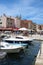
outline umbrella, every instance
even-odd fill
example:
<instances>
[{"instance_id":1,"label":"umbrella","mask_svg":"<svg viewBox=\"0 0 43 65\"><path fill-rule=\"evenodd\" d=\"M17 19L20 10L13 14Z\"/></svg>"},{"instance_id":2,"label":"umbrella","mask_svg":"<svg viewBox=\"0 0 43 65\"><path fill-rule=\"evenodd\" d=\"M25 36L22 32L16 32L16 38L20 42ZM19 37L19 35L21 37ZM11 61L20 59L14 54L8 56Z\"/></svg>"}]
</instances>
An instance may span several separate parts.
<instances>
[{"instance_id":1,"label":"umbrella","mask_svg":"<svg viewBox=\"0 0 43 65\"><path fill-rule=\"evenodd\" d=\"M28 36L28 29L24 27L19 29L21 31L23 31L23 35L26 36Z\"/></svg>"},{"instance_id":2,"label":"umbrella","mask_svg":"<svg viewBox=\"0 0 43 65\"><path fill-rule=\"evenodd\" d=\"M26 28L21 28L18 30L24 31L28 31L28 29Z\"/></svg>"}]
</instances>

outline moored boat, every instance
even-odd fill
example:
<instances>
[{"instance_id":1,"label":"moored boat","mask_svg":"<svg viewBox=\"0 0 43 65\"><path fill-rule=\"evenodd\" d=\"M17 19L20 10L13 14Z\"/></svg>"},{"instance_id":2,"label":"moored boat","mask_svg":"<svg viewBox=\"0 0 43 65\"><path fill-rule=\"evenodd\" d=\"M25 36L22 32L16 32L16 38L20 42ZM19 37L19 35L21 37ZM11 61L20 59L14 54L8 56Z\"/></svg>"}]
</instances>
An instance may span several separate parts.
<instances>
[{"instance_id":1,"label":"moored boat","mask_svg":"<svg viewBox=\"0 0 43 65\"><path fill-rule=\"evenodd\" d=\"M1 45L1 50L2 50L8 53L11 52L15 52L13 53L20 52L21 49L25 49L26 47L27 46L28 46L29 41L32 41L34 39L29 39L28 37L20 36L16 36L16 37L4 38L2 42L1 43L2 47Z\"/></svg>"}]
</instances>

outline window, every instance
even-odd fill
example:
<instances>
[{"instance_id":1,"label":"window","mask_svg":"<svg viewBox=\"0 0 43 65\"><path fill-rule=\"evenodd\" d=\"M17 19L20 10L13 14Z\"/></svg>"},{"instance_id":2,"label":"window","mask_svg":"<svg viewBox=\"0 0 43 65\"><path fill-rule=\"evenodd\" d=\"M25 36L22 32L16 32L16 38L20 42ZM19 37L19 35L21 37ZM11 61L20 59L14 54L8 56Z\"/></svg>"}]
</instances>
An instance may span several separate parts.
<instances>
[{"instance_id":1,"label":"window","mask_svg":"<svg viewBox=\"0 0 43 65\"><path fill-rule=\"evenodd\" d=\"M13 41L8 40L10 41L5 40L5 42L9 43L13 43Z\"/></svg>"},{"instance_id":2,"label":"window","mask_svg":"<svg viewBox=\"0 0 43 65\"><path fill-rule=\"evenodd\" d=\"M1 18L0 20L1 22Z\"/></svg>"},{"instance_id":3,"label":"window","mask_svg":"<svg viewBox=\"0 0 43 65\"><path fill-rule=\"evenodd\" d=\"M0 22L1 25L3 23L1 22Z\"/></svg>"}]
</instances>

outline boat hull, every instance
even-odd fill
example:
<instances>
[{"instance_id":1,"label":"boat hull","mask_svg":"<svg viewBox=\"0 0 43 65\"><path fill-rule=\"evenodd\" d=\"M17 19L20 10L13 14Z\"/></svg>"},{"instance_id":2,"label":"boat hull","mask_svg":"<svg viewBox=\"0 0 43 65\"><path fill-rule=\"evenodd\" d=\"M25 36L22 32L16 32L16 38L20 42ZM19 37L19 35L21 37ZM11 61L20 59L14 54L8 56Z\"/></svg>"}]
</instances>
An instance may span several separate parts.
<instances>
[{"instance_id":1,"label":"boat hull","mask_svg":"<svg viewBox=\"0 0 43 65\"><path fill-rule=\"evenodd\" d=\"M13 53L19 53L21 49L24 49L22 48L19 48L15 49L1 49L2 52Z\"/></svg>"}]
</instances>

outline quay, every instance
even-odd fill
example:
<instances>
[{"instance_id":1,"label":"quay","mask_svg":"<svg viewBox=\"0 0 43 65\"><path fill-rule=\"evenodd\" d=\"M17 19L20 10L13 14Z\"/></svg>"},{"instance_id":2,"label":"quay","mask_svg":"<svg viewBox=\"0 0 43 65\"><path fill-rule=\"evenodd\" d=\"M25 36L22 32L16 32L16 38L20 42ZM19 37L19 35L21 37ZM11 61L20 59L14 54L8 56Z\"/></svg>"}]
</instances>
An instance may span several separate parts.
<instances>
[{"instance_id":1,"label":"quay","mask_svg":"<svg viewBox=\"0 0 43 65\"><path fill-rule=\"evenodd\" d=\"M43 41L43 35L41 35L35 34L37 35L33 35L29 36L31 37L35 40Z\"/></svg>"},{"instance_id":2,"label":"quay","mask_svg":"<svg viewBox=\"0 0 43 65\"><path fill-rule=\"evenodd\" d=\"M43 65L43 41L41 44L41 47L36 58L36 60L35 65Z\"/></svg>"},{"instance_id":3,"label":"quay","mask_svg":"<svg viewBox=\"0 0 43 65\"><path fill-rule=\"evenodd\" d=\"M37 40L42 42L40 48L39 52L38 53L36 58L35 65L43 65L43 41L42 43L43 39L43 35L32 35L32 38L34 38L34 40Z\"/></svg>"}]
</instances>

